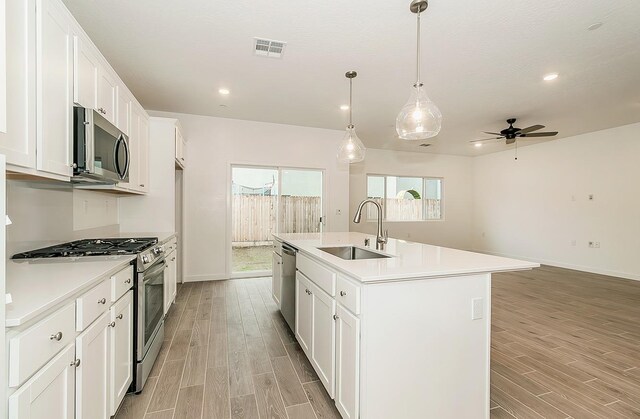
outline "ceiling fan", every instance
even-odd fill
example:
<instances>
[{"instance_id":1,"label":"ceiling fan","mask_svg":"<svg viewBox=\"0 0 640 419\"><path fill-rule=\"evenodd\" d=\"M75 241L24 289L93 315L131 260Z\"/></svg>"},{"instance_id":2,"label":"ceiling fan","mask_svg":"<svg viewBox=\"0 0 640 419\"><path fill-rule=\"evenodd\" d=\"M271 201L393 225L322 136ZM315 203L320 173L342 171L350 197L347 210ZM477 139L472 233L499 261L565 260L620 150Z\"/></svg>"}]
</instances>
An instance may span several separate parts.
<instances>
[{"instance_id":1,"label":"ceiling fan","mask_svg":"<svg viewBox=\"0 0 640 419\"><path fill-rule=\"evenodd\" d=\"M542 125L535 125L525 128L519 128L512 126L516 122L516 118L511 118L506 121L509 125L509 127L497 133L493 132L485 132L486 134L497 135L497 137L490 138L470 141L472 143L477 143L486 141L506 139L506 144L511 144L515 143L517 138L526 139L532 139L540 137L548 137L557 135L558 131L552 132L534 132L546 127Z\"/></svg>"}]
</instances>

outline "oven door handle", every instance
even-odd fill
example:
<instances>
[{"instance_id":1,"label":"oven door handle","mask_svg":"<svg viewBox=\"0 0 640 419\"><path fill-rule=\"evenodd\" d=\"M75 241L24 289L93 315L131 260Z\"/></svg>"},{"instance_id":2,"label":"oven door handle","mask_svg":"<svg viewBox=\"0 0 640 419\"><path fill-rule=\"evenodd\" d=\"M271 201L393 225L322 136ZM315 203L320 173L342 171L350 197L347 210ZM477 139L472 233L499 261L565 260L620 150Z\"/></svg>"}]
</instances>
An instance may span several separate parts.
<instances>
[{"instance_id":1,"label":"oven door handle","mask_svg":"<svg viewBox=\"0 0 640 419\"><path fill-rule=\"evenodd\" d=\"M166 263L164 259L159 262L155 263L159 266L149 268L148 270L144 272L144 283L145 285L154 278L156 274L163 271Z\"/></svg>"}]
</instances>

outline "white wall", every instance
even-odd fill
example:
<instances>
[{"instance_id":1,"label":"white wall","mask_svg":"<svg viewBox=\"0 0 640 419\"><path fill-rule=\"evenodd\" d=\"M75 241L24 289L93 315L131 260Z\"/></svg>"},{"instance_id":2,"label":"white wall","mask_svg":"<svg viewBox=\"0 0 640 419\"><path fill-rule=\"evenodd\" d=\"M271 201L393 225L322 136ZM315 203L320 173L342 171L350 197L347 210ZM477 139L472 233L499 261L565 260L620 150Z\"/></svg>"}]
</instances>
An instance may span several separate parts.
<instances>
[{"instance_id":1,"label":"white wall","mask_svg":"<svg viewBox=\"0 0 640 419\"><path fill-rule=\"evenodd\" d=\"M349 217L351 230L375 234L377 223L363 220L360 224L353 223L352 219L359 203L368 196L366 174L377 174L431 177L443 177L444 219L439 221L395 222L385 222L385 228L389 230L390 237L462 249L470 249L472 236L472 187L473 159L469 157L372 149L368 149L364 162L351 165L350 172L350 206Z\"/></svg>"},{"instance_id":2,"label":"white wall","mask_svg":"<svg viewBox=\"0 0 640 419\"><path fill-rule=\"evenodd\" d=\"M348 230L349 189L349 167L337 163L336 156L337 147L343 135L342 131L191 115L150 112L153 116L177 118L182 125L184 137L188 140L186 153L187 167L184 173L185 238L185 281L226 278L229 272L228 259L227 228L230 164L264 165L288 167L307 167L325 170L327 222L326 229L330 231Z\"/></svg>"},{"instance_id":3,"label":"white wall","mask_svg":"<svg viewBox=\"0 0 640 419\"><path fill-rule=\"evenodd\" d=\"M521 148L516 162L513 150L475 158L474 172L475 214L474 221L474 248L481 251L527 259L558 266L636 279L640 278L640 123L624 126ZM597 249L588 247L588 241L600 241L601 248ZM587 198L589 194L595 195L592 201Z\"/></svg>"},{"instance_id":4,"label":"white wall","mask_svg":"<svg viewBox=\"0 0 640 419\"><path fill-rule=\"evenodd\" d=\"M118 200L114 195L90 191L72 189L70 184L51 182L35 183L19 181L7 181L7 212L13 223L7 227L7 250L9 254L32 249L44 242L62 242L81 238L105 236L118 232Z\"/></svg>"}]
</instances>

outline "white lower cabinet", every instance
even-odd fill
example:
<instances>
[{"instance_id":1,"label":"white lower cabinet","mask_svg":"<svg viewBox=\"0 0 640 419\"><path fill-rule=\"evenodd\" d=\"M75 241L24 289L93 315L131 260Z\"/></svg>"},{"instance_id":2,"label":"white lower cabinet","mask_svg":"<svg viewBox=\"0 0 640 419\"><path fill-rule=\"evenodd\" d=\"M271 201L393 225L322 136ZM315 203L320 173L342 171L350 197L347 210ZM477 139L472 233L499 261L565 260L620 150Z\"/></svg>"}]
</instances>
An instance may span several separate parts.
<instances>
[{"instance_id":1,"label":"white lower cabinet","mask_svg":"<svg viewBox=\"0 0 640 419\"><path fill-rule=\"evenodd\" d=\"M79 362L76 371L76 419L109 419L110 401L109 371L110 349L110 313L106 312L101 316L76 338L76 358Z\"/></svg>"},{"instance_id":2,"label":"white lower cabinet","mask_svg":"<svg viewBox=\"0 0 640 419\"><path fill-rule=\"evenodd\" d=\"M75 345L71 344L55 357L14 393L10 396L8 401L9 419L74 419L75 375Z\"/></svg>"},{"instance_id":3,"label":"white lower cabinet","mask_svg":"<svg viewBox=\"0 0 640 419\"><path fill-rule=\"evenodd\" d=\"M295 326L295 334L301 347L308 356L311 352L313 319L313 298L311 294L309 281L300 272L296 272L296 307L295 311L296 315Z\"/></svg>"},{"instance_id":4,"label":"white lower cabinet","mask_svg":"<svg viewBox=\"0 0 640 419\"><path fill-rule=\"evenodd\" d=\"M272 268L272 297L278 307L280 307L280 303L282 288L282 257L274 251L272 254L272 261L273 259Z\"/></svg>"},{"instance_id":5,"label":"white lower cabinet","mask_svg":"<svg viewBox=\"0 0 640 419\"><path fill-rule=\"evenodd\" d=\"M336 358L335 373L336 377L335 398L335 403L338 410L344 419L355 419L359 417L359 391L360 335L360 320L353 314L339 304L336 311Z\"/></svg>"},{"instance_id":6,"label":"white lower cabinet","mask_svg":"<svg viewBox=\"0 0 640 419\"><path fill-rule=\"evenodd\" d=\"M133 365L133 292L131 289L113 305L110 310L110 319L112 327L110 329L110 393L109 414L113 416L124 397L132 381Z\"/></svg>"},{"instance_id":7,"label":"white lower cabinet","mask_svg":"<svg viewBox=\"0 0 640 419\"><path fill-rule=\"evenodd\" d=\"M177 251L173 250L165 258L166 263L165 267L164 286L164 313L166 315L175 299L177 291Z\"/></svg>"},{"instance_id":8,"label":"white lower cabinet","mask_svg":"<svg viewBox=\"0 0 640 419\"><path fill-rule=\"evenodd\" d=\"M310 288L312 300L312 328L311 351L311 361L320 379L323 383L331 398L334 398L335 356L335 322L334 318L336 303L334 299L312 283L310 283Z\"/></svg>"}]
</instances>

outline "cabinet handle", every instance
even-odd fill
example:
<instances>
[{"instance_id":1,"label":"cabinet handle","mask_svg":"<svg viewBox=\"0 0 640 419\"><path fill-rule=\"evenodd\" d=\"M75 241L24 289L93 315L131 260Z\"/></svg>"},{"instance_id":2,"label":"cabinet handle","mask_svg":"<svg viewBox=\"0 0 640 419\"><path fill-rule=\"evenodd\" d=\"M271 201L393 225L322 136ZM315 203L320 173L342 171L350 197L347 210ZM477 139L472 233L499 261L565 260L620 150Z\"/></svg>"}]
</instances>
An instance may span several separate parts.
<instances>
[{"instance_id":1,"label":"cabinet handle","mask_svg":"<svg viewBox=\"0 0 640 419\"><path fill-rule=\"evenodd\" d=\"M102 304L106 304L106 298L103 298L97 301L99 302L97 303Z\"/></svg>"},{"instance_id":2,"label":"cabinet handle","mask_svg":"<svg viewBox=\"0 0 640 419\"><path fill-rule=\"evenodd\" d=\"M59 341L61 340L63 336L62 332L57 332L57 333L50 335L50 340L54 340Z\"/></svg>"},{"instance_id":3,"label":"cabinet handle","mask_svg":"<svg viewBox=\"0 0 640 419\"><path fill-rule=\"evenodd\" d=\"M339 316L334 314L333 317L334 320L338 320L339 318Z\"/></svg>"},{"instance_id":4,"label":"cabinet handle","mask_svg":"<svg viewBox=\"0 0 640 419\"><path fill-rule=\"evenodd\" d=\"M132 283L131 282L131 279L130 278L124 281L124 282L128 284Z\"/></svg>"},{"instance_id":5,"label":"cabinet handle","mask_svg":"<svg viewBox=\"0 0 640 419\"><path fill-rule=\"evenodd\" d=\"M122 313L117 316L115 317L120 320L123 319L123 315Z\"/></svg>"},{"instance_id":6,"label":"cabinet handle","mask_svg":"<svg viewBox=\"0 0 640 419\"><path fill-rule=\"evenodd\" d=\"M115 327L116 324L115 321L113 321L109 323L108 326L111 327Z\"/></svg>"},{"instance_id":7,"label":"cabinet handle","mask_svg":"<svg viewBox=\"0 0 640 419\"><path fill-rule=\"evenodd\" d=\"M174 256L171 260L171 261L175 261L176 258Z\"/></svg>"},{"instance_id":8,"label":"cabinet handle","mask_svg":"<svg viewBox=\"0 0 640 419\"><path fill-rule=\"evenodd\" d=\"M347 295L348 294L344 291L340 291L340 296L344 296L343 297Z\"/></svg>"},{"instance_id":9,"label":"cabinet handle","mask_svg":"<svg viewBox=\"0 0 640 419\"><path fill-rule=\"evenodd\" d=\"M185 161L185 158L183 157L180 158L182 159L180 160Z\"/></svg>"},{"instance_id":10,"label":"cabinet handle","mask_svg":"<svg viewBox=\"0 0 640 419\"><path fill-rule=\"evenodd\" d=\"M81 362L81 360L79 359L75 359L75 361L74 361L69 365L71 366L75 366L76 368L80 366Z\"/></svg>"}]
</instances>

